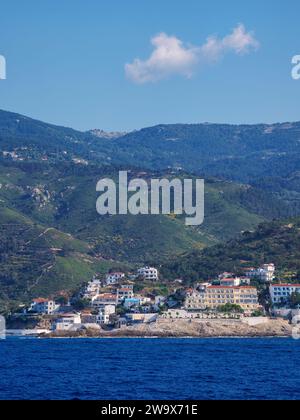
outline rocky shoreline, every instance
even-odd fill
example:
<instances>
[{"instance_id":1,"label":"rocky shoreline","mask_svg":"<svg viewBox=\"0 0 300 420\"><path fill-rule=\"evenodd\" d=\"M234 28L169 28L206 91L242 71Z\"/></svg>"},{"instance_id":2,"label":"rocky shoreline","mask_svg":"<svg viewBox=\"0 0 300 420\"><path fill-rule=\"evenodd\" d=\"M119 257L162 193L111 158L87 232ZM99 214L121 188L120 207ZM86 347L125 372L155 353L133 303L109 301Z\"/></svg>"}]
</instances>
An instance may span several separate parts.
<instances>
[{"instance_id":1,"label":"rocky shoreline","mask_svg":"<svg viewBox=\"0 0 300 420\"><path fill-rule=\"evenodd\" d=\"M108 331L102 330L85 329L75 332L54 332L41 337L52 338L220 338L248 338L287 337L291 337L292 333L292 327L287 320L279 319L269 319L255 325L250 325L244 322L236 320L177 320L166 320L160 319L156 323L148 324L141 324Z\"/></svg>"}]
</instances>

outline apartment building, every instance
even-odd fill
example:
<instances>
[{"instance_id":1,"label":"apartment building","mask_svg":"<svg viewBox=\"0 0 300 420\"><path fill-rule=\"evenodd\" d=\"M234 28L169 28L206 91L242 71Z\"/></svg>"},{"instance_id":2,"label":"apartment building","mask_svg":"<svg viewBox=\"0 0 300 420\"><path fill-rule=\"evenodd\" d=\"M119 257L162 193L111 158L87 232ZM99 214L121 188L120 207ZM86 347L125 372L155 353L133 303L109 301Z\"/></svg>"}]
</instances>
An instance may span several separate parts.
<instances>
[{"instance_id":1,"label":"apartment building","mask_svg":"<svg viewBox=\"0 0 300 420\"><path fill-rule=\"evenodd\" d=\"M125 273L121 272L116 272L108 274L105 281L106 285L111 285L115 284L121 280L125 278Z\"/></svg>"},{"instance_id":2,"label":"apartment building","mask_svg":"<svg viewBox=\"0 0 300 420\"><path fill-rule=\"evenodd\" d=\"M55 313L60 307L60 305L57 305L54 301L46 299L40 298L34 300L33 301L30 306L29 310L30 312L34 312L39 314L50 315Z\"/></svg>"},{"instance_id":3,"label":"apartment building","mask_svg":"<svg viewBox=\"0 0 300 420\"><path fill-rule=\"evenodd\" d=\"M153 281L157 281L159 277L159 274L157 269L152 267L143 267L138 270L138 276L140 276L144 278L146 280Z\"/></svg>"},{"instance_id":4,"label":"apartment building","mask_svg":"<svg viewBox=\"0 0 300 420\"><path fill-rule=\"evenodd\" d=\"M248 311L253 311L259 309L258 296L257 289L253 287L247 286L235 287L237 286L229 286L225 287L221 286L211 286L206 289L206 303L209 308L214 309L224 305L229 304L239 305L243 310Z\"/></svg>"},{"instance_id":5,"label":"apartment building","mask_svg":"<svg viewBox=\"0 0 300 420\"><path fill-rule=\"evenodd\" d=\"M274 264L265 264L261 267L257 268L251 268L246 271L246 276L252 279L257 278L261 281L265 283L270 283L274 281L276 268Z\"/></svg>"},{"instance_id":6,"label":"apartment building","mask_svg":"<svg viewBox=\"0 0 300 420\"><path fill-rule=\"evenodd\" d=\"M117 290L117 300L118 304L122 304L126 299L133 299L134 297L133 285L123 285L118 289Z\"/></svg>"},{"instance_id":7,"label":"apartment building","mask_svg":"<svg viewBox=\"0 0 300 420\"><path fill-rule=\"evenodd\" d=\"M294 293L299 293L300 295L300 284L275 284L270 286L270 292L272 303L276 305L277 304L285 303L289 302L290 298Z\"/></svg>"},{"instance_id":8,"label":"apartment building","mask_svg":"<svg viewBox=\"0 0 300 420\"><path fill-rule=\"evenodd\" d=\"M185 305L185 309L195 311L195 310L216 309L227 304L239 305L244 311L254 311L259 309L258 295L256 287L244 286L239 287L235 286L209 286L198 291L190 289L187 294Z\"/></svg>"},{"instance_id":9,"label":"apartment building","mask_svg":"<svg viewBox=\"0 0 300 420\"><path fill-rule=\"evenodd\" d=\"M81 318L80 314L65 314L64 316L58 319L53 323L52 328L55 331L70 331L78 329L81 325Z\"/></svg>"},{"instance_id":10,"label":"apartment building","mask_svg":"<svg viewBox=\"0 0 300 420\"><path fill-rule=\"evenodd\" d=\"M185 309L190 310L204 310L207 308L206 293L206 288L203 288L199 291L198 291L194 289L189 289L187 292L185 303Z\"/></svg>"},{"instance_id":11,"label":"apartment building","mask_svg":"<svg viewBox=\"0 0 300 420\"><path fill-rule=\"evenodd\" d=\"M233 286L237 287L243 285L250 285L251 281L250 278L244 277L231 277L233 278L227 277L229 278L224 278L220 279L220 285L223 286L229 286L227 287Z\"/></svg>"},{"instance_id":12,"label":"apartment building","mask_svg":"<svg viewBox=\"0 0 300 420\"><path fill-rule=\"evenodd\" d=\"M115 314L116 312L116 306L114 305L103 305L103 306L99 308L99 312L96 318L97 322L97 324L104 325L106 325L110 323L111 316Z\"/></svg>"},{"instance_id":13,"label":"apartment building","mask_svg":"<svg viewBox=\"0 0 300 420\"><path fill-rule=\"evenodd\" d=\"M92 301L92 307L96 308L100 308L106 305L116 305L117 303L117 295L115 294L108 293L104 293L96 296Z\"/></svg>"},{"instance_id":14,"label":"apartment building","mask_svg":"<svg viewBox=\"0 0 300 420\"><path fill-rule=\"evenodd\" d=\"M83 296L86 299L93 299L97 294L98 296L101 286L101 281L97 279L94 279L88 283L85 289Z\"/></svg>"}]
</instances>

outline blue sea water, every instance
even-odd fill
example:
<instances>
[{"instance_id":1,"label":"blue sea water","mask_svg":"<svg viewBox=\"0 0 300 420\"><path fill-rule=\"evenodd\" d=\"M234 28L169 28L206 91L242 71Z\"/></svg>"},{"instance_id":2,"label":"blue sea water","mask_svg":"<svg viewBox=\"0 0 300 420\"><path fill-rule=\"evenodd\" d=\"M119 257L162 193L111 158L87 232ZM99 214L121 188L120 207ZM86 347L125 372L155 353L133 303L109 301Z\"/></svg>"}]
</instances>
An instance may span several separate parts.
<instances>
[{"instance_id":1,"label":"blue sea water","mask_svg":"<svg viewBox=\"0 0 300 420\"><path fill-rule=\"evenodd\" d=\"M289 339L101 339L11 339L0 341L0 399L73 399L96 400L114 399L121 400L163 400L264 399L290 399L298 400L300 396L300 341Z\"/></svg>"}]
</instances>

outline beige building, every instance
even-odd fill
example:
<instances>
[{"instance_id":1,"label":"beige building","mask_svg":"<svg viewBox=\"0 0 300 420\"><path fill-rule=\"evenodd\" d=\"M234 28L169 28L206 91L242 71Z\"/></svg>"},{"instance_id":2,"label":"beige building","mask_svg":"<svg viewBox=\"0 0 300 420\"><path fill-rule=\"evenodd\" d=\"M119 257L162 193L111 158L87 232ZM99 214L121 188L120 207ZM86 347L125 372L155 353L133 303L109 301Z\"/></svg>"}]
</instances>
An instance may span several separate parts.
<instances>
[{"instance_id":1,"label":"beige building","mask_svg":"<svg viewBox=\"0 0 300 420\"><path fill-rule=\"evenodd\" d=\"M256 287L244 286L239 287L233 286L210 286L198 292L194 290L188 292L185 304L185 309L189 310L193 310L216 309L221 306L228 304L238 305L245 311L254 311L259 309L258 295Z\"/></svg>"},{"instance_id":2,"label":"beige building","mask_svg":"<svg viewBox=\"0 0 300 420\"><path fill-rule=\"evenodd\" d=\"M257 288L248 286L234 287L211 286L206 289L206 300L208 307L214 309L226 304L232 304L239 305L244 310L256 310L259 308Z\"/></svg>"}]
</instances>

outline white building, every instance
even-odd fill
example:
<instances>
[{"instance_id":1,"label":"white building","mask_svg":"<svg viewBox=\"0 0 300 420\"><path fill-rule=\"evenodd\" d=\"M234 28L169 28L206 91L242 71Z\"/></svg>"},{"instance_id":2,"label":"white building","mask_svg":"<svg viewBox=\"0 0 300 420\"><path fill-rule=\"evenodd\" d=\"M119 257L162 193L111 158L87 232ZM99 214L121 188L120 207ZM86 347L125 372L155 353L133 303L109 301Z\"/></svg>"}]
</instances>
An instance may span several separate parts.
<instances>
[{"instance_id":1,"label":"white building","mask_svg":"<svg viewBox=\"0 0 300 420\"><path fill-rule=\"evenodd\" d=\"M189 289L187 292L184 307L185 310L202 310L206 309L206 287L202 288L198 291L194 289Z\"/></svg>"},{"instance_id":2,"label":"white building","mask_svg":"<svg viewBox=\"0 0 300 420\"><path fill-rule=\"evenodd\" d=\"M96 319L97 319L97 324L104 325L106 325L110 323L110 317L116 313L116 306L114 305L105 305L99 308L99 312Z\"/></svg>"},{"instance_id":3,"label":"white building","mask_svg":"<svg viewBox=\"0 0 300 420\"><path fill-rule=\"evenodd\" d=\"M276 268L275 270L275 264L264 264L263 266L256 269L257 268L253 268L249 269L246 273L246 276L252 278L250 279L256 278L265 283L270 283L274 281Z\"/></svg>"},{"instance_id":4,"label":"white building","mask_svg":"<svg viewBox=\"0 0 300 420\"><path fill-rule=\"evenodd\" d=\"M101 281L97 279L93 279L93 280L89 282L85 290L84 294L84 298L89 299L91 299L97 295L98 295L101 287Z\"/></svg>"},{"instance_id":5,"label":"white building","mask_svg":"<svg viewBox=\"0 0 300 420\"><path fill-rule=\"evenodd\" d=\"M220 285L223 286L233 286L237 287L241 285L241 279L237 277L231 277L233 278L227 277L229 278L224 278L220 279Z\"/></svg>"},{"instance_id":6,"label":"white building","mask_svg":"<svg viewBox=\"0 0 300 420\"><path fill-rule=\"evenodd\" d=\"M81 327L81 318L80 314L65 314L64 316L56 320L54 324L53 325L53 330L56 331L75 331Z\"/></svg>"},{"instance_id":7,"label":"white building","mask_svg":"<svg viewBox=\"0 0 300 420\"><path fill-rule=\"evenodd\" d=\"M148 305L152 303L152 299L148 297L140 296L135 296L140 300L140 304L141 306L146 305Z\"/></svg>"},{"instance_id":8,"label":"white building","mask_svg":"<svg viewBox=\"0 0 300 420\"><path fill-rule=\"evenodd\" d=\"M59 310L60 306L61 305L56 304L54 301L46 299L40 298L33 300L29 309L30 312L34 312L40 314L49 315L53 314Z\"/></svg>"},{"instance_id":9,"label":"white building","mask_svg":"<svg viewBox=\"0 0 300 420\"><path fill-rule=\"evenodd\" d=\"M140 276L144 278L146 280L153 281L157 281L159 277L159 274L157 269L152 267L143 267L138 270L138 276Z\"/></svg>"},{"instance_id":10,"label":"white building","mask_svg":"<svg viewBox=\"0 0 300 420\"><path fill-rule=\"evenodd\" d=\"M121 272L116 272L108 274L105 280L106 285L112 285L117 283L121 280L125 278L125 273Z\"/></svg>"},{"instance_id":11,"label":"white building","mask_svg":"<svg viewBox=\"0 0 300 420\"><path fill-rule=\"evenodd\" d=\"M296 293L300 293L300 284L275 284L270 286L270 291L271 299L273 304L287 303L292 295L292 294Z\"/></svg>"}]
</instances>

